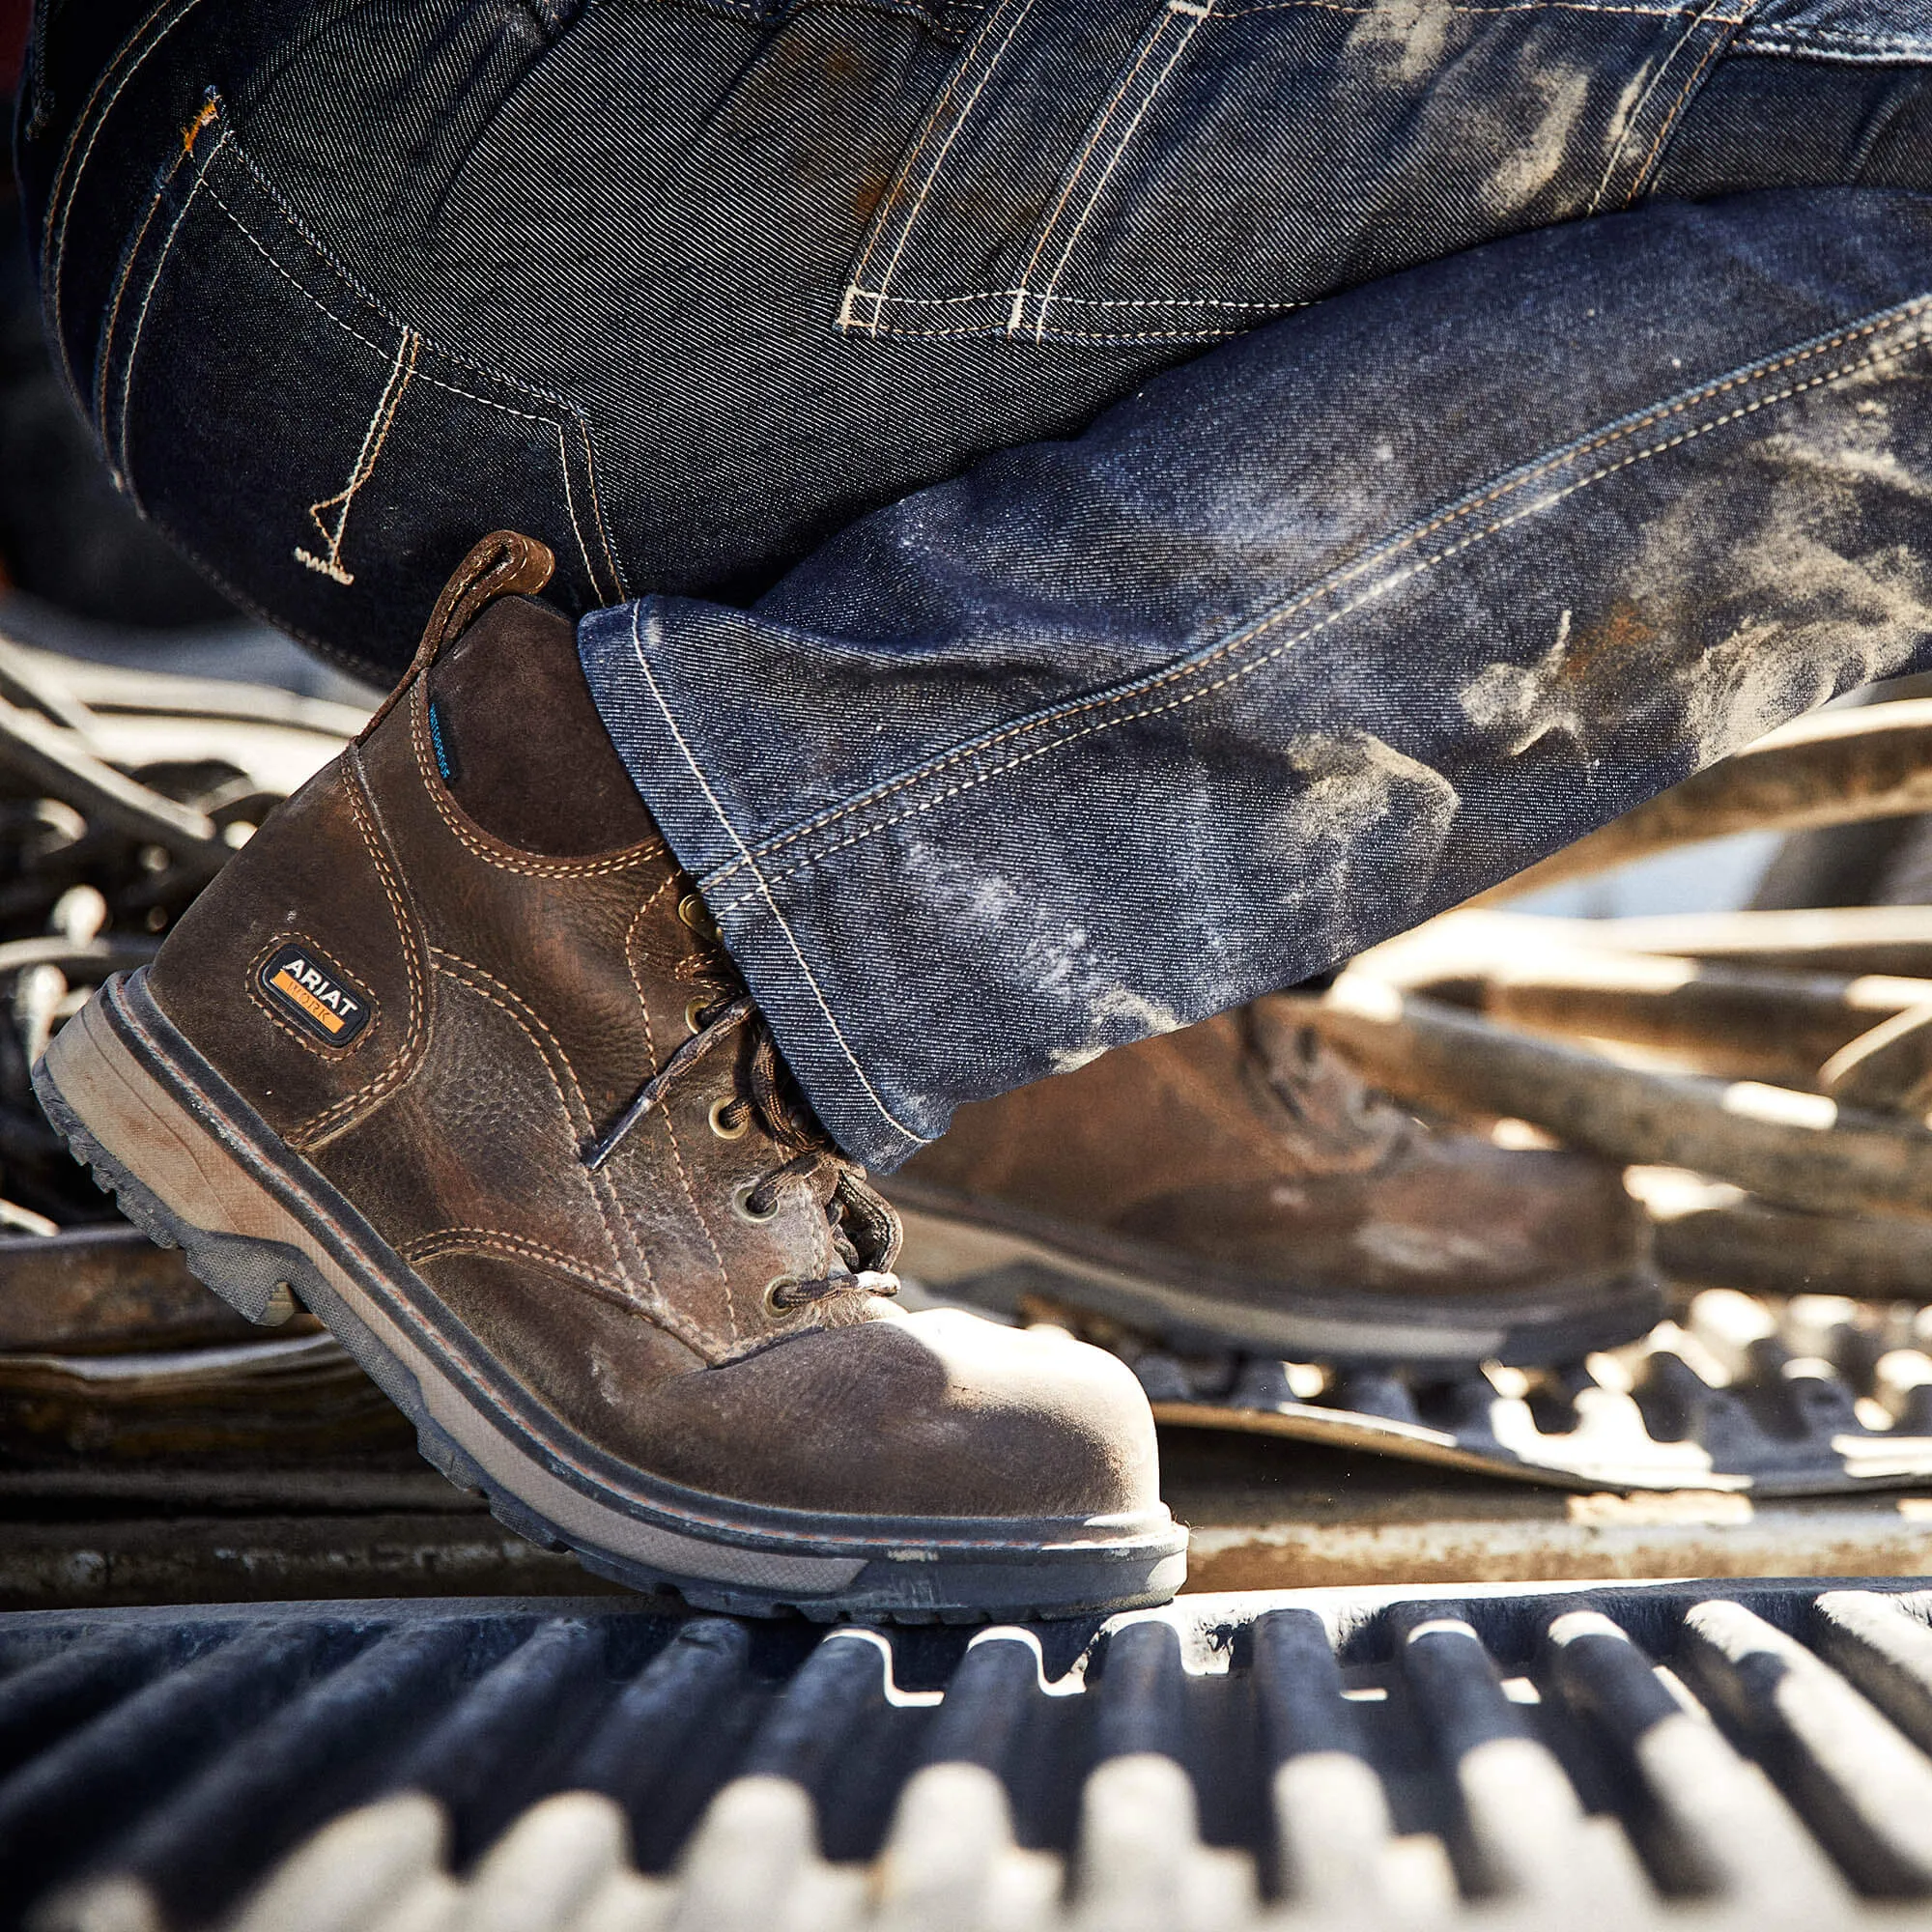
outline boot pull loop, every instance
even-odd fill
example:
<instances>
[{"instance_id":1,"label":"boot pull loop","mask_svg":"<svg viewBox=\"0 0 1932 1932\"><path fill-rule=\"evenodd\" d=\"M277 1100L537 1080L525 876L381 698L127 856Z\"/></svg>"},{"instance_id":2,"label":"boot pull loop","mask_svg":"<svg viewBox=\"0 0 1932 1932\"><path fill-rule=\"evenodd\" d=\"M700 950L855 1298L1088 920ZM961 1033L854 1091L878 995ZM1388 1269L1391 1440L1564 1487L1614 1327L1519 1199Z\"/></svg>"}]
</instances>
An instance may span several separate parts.
<instances>
[{"instance_id":1,"label":"boot pull loop","mask_svg":"<svg viewBox=\"0 0 1932 1932\"><path fill-rule=\"evenodd\" d=\"M513 530L498 530L481 539L469 550L440 594L411 666L357 736L357 744L364 742L403 696L432 667L442 648L462 634L489 604L506 595L535 595L546 586L554 572L554 554L543 541Z\"/></svg>"}]
</instances>

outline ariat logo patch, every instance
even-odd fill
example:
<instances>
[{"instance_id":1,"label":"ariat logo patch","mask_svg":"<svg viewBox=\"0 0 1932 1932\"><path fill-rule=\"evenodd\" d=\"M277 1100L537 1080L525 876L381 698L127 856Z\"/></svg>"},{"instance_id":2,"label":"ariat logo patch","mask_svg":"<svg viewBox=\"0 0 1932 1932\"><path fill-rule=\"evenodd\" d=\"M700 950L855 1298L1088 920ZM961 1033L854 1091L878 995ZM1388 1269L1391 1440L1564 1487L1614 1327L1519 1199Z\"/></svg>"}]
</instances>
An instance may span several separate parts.
<instances>
[{"instance_id":1,"label":"ariat logo patch","mask_svg":"<svg viewBox=\"0 0 1932 1932\"><path fill-rule=\"evenodd\" d=\"M309 945L298 942L284 945L270 954L259 971L259 985L273 1007L321 1042L338 1046L349 1044L363 1031L371 1015L371 1002Z\"/></svg>"}]
</instances>

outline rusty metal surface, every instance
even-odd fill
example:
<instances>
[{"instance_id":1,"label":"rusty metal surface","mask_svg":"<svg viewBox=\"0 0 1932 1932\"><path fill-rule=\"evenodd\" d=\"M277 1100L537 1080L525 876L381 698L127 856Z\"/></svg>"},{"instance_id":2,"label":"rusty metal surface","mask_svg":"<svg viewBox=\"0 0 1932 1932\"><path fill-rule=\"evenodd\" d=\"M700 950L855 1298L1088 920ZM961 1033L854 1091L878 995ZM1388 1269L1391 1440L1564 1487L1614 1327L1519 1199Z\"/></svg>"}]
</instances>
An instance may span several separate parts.
<instances>
[{"instance_id":1,"label":"rusty metal surface","mask_svg":"<svg viewBox=\"0 0 1932 1932\"><path fill-rule=\"evenodd\" d=\"M1919 698L1812 713L1719 761L1493 889L1479 903L1515 897L1555 883L1593 874L1653 853L1746 830L1798 831L1932 811L1932 699Z\"/></svg>"},{"instance_id":2,"label":"rusty metal surface","mask_svg":"<svg viewBox=\"0 0 1932 1932\"><path fill-rule=\"evenodd\" d=\"M1913 1489L1803 1500L1700 1490L1636 1494L1557 1489L1312 1442L1229 1430L1173 1427L1163 1430L1163 1493L1191 1531L1189 1591L1420 1582L1923 1573L1932 1544L1932 1479ZM0 1472L0 1610L462 1592L492 1595L595 1588L568 1560L505 1533L477 1503L401 1452L276 1463L219 1460L134 1464L77 1459L67 1465Z\"/></svg>"},{"instance_id":3,"label":"rusty metal surface","mask_svg":"<svg viewBox=\"0 0 1932 1932\"><path fill-rule=\"evenodd\" d=\"M177 1349L255 1339L260 1332L189 1275L179 1250L160 1250L130 1225L111 1224L60 1231L52 1236L0 1235L0 1352L83 1353Z\"/></svg>"},{"instance_id":4,"label":"rusty metal surface","mask_svg":"<svg viewBox=\"0 0 1932 1932\"><path fill-rule=\"evenodd\" d=\"M1816 1295L1885 1304L1917 1303L1932 1284L1932 1222L1872 1215L1800 1213L1741 1197L1658 1216L1653 1230L1660 1271L1679 1283L1699 1286L1746 1284L1767 1296Z\"/></svg>"},{"instance_id":5,"label":"rusty metal surface","mask_svg":"<svg viewBox=\"0 0 1932 1932\"><path fill-rule=\"evenodd\" d=\"M1575 1042L1523 1034L1350 971L1321 1001L1300 1001L1301 1011L1374 1082L1411 1103L1451 1113L1520 1119L1562 1141L1626 1164L1675 1165L1732 1182L1773 1202L1825 1212L1864 1211L1932 1216L1932 1130L1913 1117L1853 1108L1821 1094L1757 1082L1660 1070L1624 1064Z\"/></svg>"},{"instance_id":6,"label":"rusty metal surface","mask_svg":"<svg viewBox=\"0 0 1932 1932\"><path fill-rule=\"evenodd\" d=\"M161 935L272 806L339 750L361 716L352 707L252 686L83 664L36 651L0 637L0 1232L49 1235L60 1229L126 1227L43 1122L30 1093L29 1069L52 1032L108 974L151 958ZM43 1264L0 1248L0 1304L11 1281ZM150 1289L165 1299L163 1272L156 1268Z\"/></svg>"},{"instance_id":7,"label":"rusty metal surface","mask_svg":"<svg viewBox=\"0 0 1932 1932\"><path fill-rule=\"evenodd\" d=\"M34 1931L236 1932L510 1931L1052 1932L1653 1927L1823 1932L1932 1921L1932 1594L1861 1578L1843 1583L1292 1592L1208 1596L1102 1622L915 1633L675 1619L595 1600L344 1604L15 1617L0 1625L0 1883Z\"/></svg>"}]
</instances>

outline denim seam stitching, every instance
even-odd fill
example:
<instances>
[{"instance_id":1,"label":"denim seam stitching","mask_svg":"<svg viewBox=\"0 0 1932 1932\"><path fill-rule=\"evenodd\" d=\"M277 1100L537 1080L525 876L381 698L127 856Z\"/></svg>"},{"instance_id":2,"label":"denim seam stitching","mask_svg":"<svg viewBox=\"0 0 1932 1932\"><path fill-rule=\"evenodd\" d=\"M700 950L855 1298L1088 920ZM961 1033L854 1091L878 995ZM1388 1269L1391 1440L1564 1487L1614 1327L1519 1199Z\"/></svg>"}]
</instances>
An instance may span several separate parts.
<instances>
[{"instance_id":1,"label":"denim seam stitching","mask_svg":"<svg viewBox=\"0 0 1932 1932\"><path fill-rule=\"evenodd\" d=\"M1609 191L1620 162L1653 97L1679 57L1690 44L1698 28L1719 12L1724 0L1708 0L1708 4L1688 15L1682 31L1650 78L1633 108L1608 156L1602 176L1584 212L1585 215L1597 214Z\"/></svg>"},{"instance_id":2,"label":"denim seam stitching","mask_svg":"<svg viewBox=\"0 0 1932 1932\"><path fill-rule=\"evenodd\" d=\"M79 400L81 394L66 351L62 309L67 222L100 133L123 93L174 29L202 0L183 0L163 25L155 26L167 10L165 0L150 12L121 51L124 58L134 55L118 73L113 63L99 76L64 151L49 202L43 237L43 260L46 265L46 306L51 328L71 392ZM113 83L103 100L100 94Z\"/></svg>"},{"instance_id":3,"label":"denim seam stitching","mask_svg":"<svg viewBox=\"0 0 1932 1932\"><path fill-rule=\"evenodd\" d=\"M127 291L151 226L185 160L191 156L191 149L185 146L174 155L167 169L159 181L132 239L128 245L115 279L112 298L101 326L98 375L95 387L95 420L104 437L112 347Z\"/></svg>"},{"instance_id":4,"label":"denim seam stitching","mask_svg":"<svg viewBox=\"0 0 1932 1932\"><path fill-rule=\"evenodd\" d=\"M915 1146L926 1145L926 1138L906 1127L888 1109L850 1048L792 930L768 889L762 892L767 908L783 933L799 968L828 1024L832 1036L876 1112L892 1128ZM632 604L631 626L634 654L644 677L648 690L714 815L763 887L763 881L752 855L722 808L663 696L644 651L639 631L639 605ZM742 905L758 895L753 892L735 903Z\"/></svg>"},{"instance_id":5,"label":"denim seam stitching","mask_svg":"<svg viewBox=\"0 0 1932 1932\"><path fill-rule=\"evenodd\" d=\"M1168 0L1144 35L1138 52L1120 76L1112 94L1095 118L1081 148L1065 171L1052 206L1041 226L1014 297L1007 333L1019 334L1035 270L1054 240L1068 203L1078 189L1088 166L1122 107L1134 93L1141 76L1179 17L1172 1ZM1109 159L1073 226L1045 289L1038 294L1040 327L1053 291L1106 185L1110 181L1155 94L1201 22L1198 14L1183 33L1175 54L1143 92L1140 102L1114 144Z\"/></svg>"},{"instance_id":6,"label":"denim seam stitching","mask_svg":"<svg viewBox=\"0 0 1932 1932\"><path fill-rule=\"evenodd\" d=\"M1057 287L1101 198L1151 107L1205 21L1211 16L1213 0L1201 5L1191 0L1168 0L1163 15L1146 43L1145 55L1151 55L1173 20L1183 20L1177 43L1162 68L1142 89L1138 103L1120 135L1065 242L1059 260L1044 289L1037 296L1039 306L1033 333L1037 343L1046 340L1046 317ZM1016 300L1009 332L1016 332L1024 315L1023 298ZM1139 62L1117 97L1118 104L1143 63ZM1039 247L1045 247L1051 231L1043 233ZM1031 262L1022 281L1030 279L1033 267Z\"/></svg>"},{"instance_id":7,"label":"denim seam stitching","mask_svg":"<svg viewBox=\"0 0 1932 1932\"><path fill-rule=\"evenodd\" d=\"M120 420L115 434L119 459L118 479L137 508L143 507L131 478L128 440L128 424L134 370L149 310L180 235L206 177L200 174L194 182L167 234L139 306L129 342L121 385ZM126 282L118 293L102 343L102 375L99 428L104 443L107 432L106 412L107 362ZM162 189L158 193L141 231L142 240L176 172L172 168ZM130 254L128 269L131 274L133 260Z\"/></svg>"},{"instance_id":8,"label":"denim seam stitching","mask_svg":"<svg viewBox=\"0 0 1932 1932\"><path fill-rule=\"evenodd\" d=\"M1788 41L1806 41L1831 43L1855 43L1883 49L1909 52L1922 51L1932 47L1932 39L1893 34L1874 34L1849 28L1810 26L1802 23L1755 22L1747 26L1742 38L1752 44L1758 44L1760 36L1776 36Z\"/></svg>"},{"instance_id":9,"label":"denim seam stitching","mask_svg":"<svg viewBox=\"0 0 1932 1932\"><path fill-rule=\"evenodd\" d=\"M974 60L1004 10L995 8L969 43L896 174L888 201L848 277L836 326L840 329L935 340L1024 332L1026 303L1038 299L1034 339L1083 342L1203 340L1241 331L1208 330L1079 332L1046 327L1046 311L1053 300L1092 302L1093 298L1058 297L1054 289L1105 185L1161 86L1205 19L1304 7L1359 16L1374 10L1341 5L1335 0L1283 0L1218 13L1212 7L1166 4L1065 176L1017 288L944 298L902 297L890 292L892 282L928 195L980 96L1034 2L1022 0L1000 44L978 71L970 96L948 117L952 98L975 71ZM1162 72L1146 91L1070 237L1045 291L1037 295L1027 286L1092 156L1178 12L1193 16ZM1452 6L1451 12L1476 14L1540 13L1555 6L1566 10L1686 20L1685 31L1653 78L1654 89L1701 22L1716 14L1726 0L1711 0L1701 9L1583 5L1577 0L1531 0L1531 5ZM903 301L931 304L1009 298L1012 304L1003 330L996 323L951 330L906 328L886 320L887 304ZM875 290L863 287L865 271L886 238L894 205L942 122L949 128L912 205L898 223L896 238ZM1306 304L1229 304L1182 298L1104 304L1126 306L1232 306L1278 313ZM1626 128L1590 207L1594 213L1630 136ZM855 312L860 301L873 304L868 319ZM1634 127L1652 90L1648 88L1630 123ZM1683 105L1681 98L1665 130Z\"/></svg>"},{"instance_id":10,"label":"denim seam stitching","mask_svg":"<svg viewBox=\"0 0 1932 1932\"><path fill-rule=\"evenodd\" d=\"M814 866L835 854L910 817L918 816L1009 771L1089 736L1188 705L1250 675L1327 627L1509 526L1621 470L1780 402L1883 361L1890 361L1932 341L1932 333L1924 332L1861 359L1757 400L1666 440L1625 457L1501 519L1405 571L1378 581L1356 598L1261 655L1195 690L1162 703L1122 713L1061 735L979 773L913 807L864 826L834 843L807 854L780 871L757 874L768 897L770 885ZM720 921L754 895L745 895L717 909Z\"/></svg>"},{"instance_id":11,"label":"denim seam stitching","mask_svg":"<svg viewBox=\"0 0 1932 1932\"><path fill-rule=\"evenodd\" d=\"M1057 723L1092 710L1132 704L1136 695L1200 672L1217 660L1249 644L1339 586L1572 463L1694 409L1716 397L1776 376L1809 359L1916 319L1932 301L1931 293L1891 308L1873 321L1703 386L1685 397L1566 446L1407 533L1362 555L1205 653L1153 674L1127 691L1098 694L970 743L784 834L757 845L756 858L768 858L791 844L825 832L839 819L881 804L893 795L1016 737L1049 729ZM1923 341L1918 336L1799 386L1806 389L1880 359L1889 359ZM750 850L743 862L732 862L707 875L702 886L713 889L745 864L757 870ZM1737 412L1703 427L1714 428L1750 412ZM1625 466L1619 463L1585 480L1594 481ZM759 873L762 882L790 875L786 872ZM1794 387L1763 402L1777 401L1799 392ZM1647 456L1675 445L1667 442L1643 453ZM839 847L832 846L810 855L805 863Z\"/></svg>"},{"instance_id":12,"label":"denim seam stitching","mask_svg":"<svg viewBox=\"0 0 1932 1932\"><path fill-rule=\"evenodd\" d=\"M1072 343L1122 344L1163 342L1204 342L1235 337L1249 332L1244 328L1218 328L1204 327L1167 330L1078 330L1057 327L1045 329L1037 340ZM990 323L952 329L911 327L881 320L864 327L868 336L890 335L919 340L951 340L993 336L1011 336L1012 332L1006 323Z\"/></svg>"},{"instance_id":13,"label":"denim seam stitching","mask_svg":"<svg viewBox=\"0 0 1932 1932\"><path fill-rule=\"evenodd\" d=\"M290 228L360 300L389 325L400 329L413 327L369 290L313 231L223 123L228 138L210 157L225 144ZM614 563L609 531L603 524L587 425L576 407L566 397L537 388L425 335L422 339L433 355L529 399L544 401L571 419L583 444L600 543L621 589L623 580ZM590 583L598 589L597 575L579 521L562 422L552 415L523 412L450 384L425 376L420 380L509 414L548 424L556 431L566 505ZM209 192L236 226L296 289L356 339L365 341L282 266L212 186Z\"/></svg>"},{"instance_id":14,"label":"denim seam stitching","mask_svg":"<svg viewBox=\"0 0 1932 1932\"><path fill-rule=\"evenodd\" d=\"M1056 303L1099 308L1150 308L1208 307L1270 313L1306 306L1306 301L1281 302L1253 302L1205 297L1170 298L1098 298L1079 296L1055 295ZM950 306L983 300L1006 300L1031 292L1021 286L946 296L914 296L898 294L881 298L865 291L866 298L893 305L917 306Z\"/></svg>"},{"instance_id":15,"label":"denim seam stitching","mask_svg":"<svg viewBox=\"0 0 1932 1932\"><path fill-rule=\"evenodd\" d=\"M1463 4L1462 0L1448 0L1444 10L1452 14L1536 14L1554 11L1677 19L1696 14L1695 4L1654 6L1632 4L1592 4L1592 0L1526 0L1526 4ZM1256 14L1305 9L1363 17L1378 11L1374 6L1349 6L1338 0L1256 0L1256 4L1217 8L1214 16L1224 20Z\"/></svg>"},{"instance_id":16,"label":"denim seam stitching","mask_svg":"<svg viewBox=\"0 0 1932 1932\"><path fill-rule=\"evenodd\" d=\"M145 508L132 479L128 439L132 383L148 313L175 245L202 185L199 178L185 199L182 210L170 229L136 315L123 374L117 443L120 459L120 479L131 501L145 514Z\"/></svg>"},{"instance_id":17,"label":"denim seam stitching","mask_svg":"<svg viewBox=\"0 0 1932 1932\"><path fill-rule=\"evenodd\" d=\"M1932 57L1932 42L1895 42L1861 50L1818 40L1810 43L1781 42L1755 38L1735 43L1735 50L1756 55L1784 55L1799 59L1812 59L1874 65L1920 63Z\"/></svg>"},{"instance_id":18,"label":"denim seam stitching","mask_svg":"<svg viewBox=\"0 0 1932 1932\"><path fill-rule=\"evenodd\" d=\"M414 330L404 328L345 487L310 504L307 513L327 545L326 554L319 556L300 544L294 547L295 560L345 587L354 583L354 575L340 561L349 520L356 497L373 475L395 422L414 372L421 340ZM339 508L332 532L322 513Z\"/></svg>"},{"instance_id":19,"label":"denim seam stitching","mask_svg":"<svg viewBox=\"0 0 1932 1932\"><path fill-rule=\"evenodd\" d=\"M1721 393L1776 374L1812 356L1879 332L1908 319L1932 300L1929 294L1898 305L1863 327L1839 333L1774 362L1752 363L1743 372L1706 385L1669 405L1645 412L1596 436L1567 444L1545 460L1532 459L1533 469L1518 471L1485 495L1464 500L1384 550L1378 547L1323 582L1329 586L1373 566L1378 559L1412 546L1536 478L1625 437L1638 434L1671 414L1684 412ZM760 857L769 855L903 787L1019 733L1045 725L1052 719L1111 701L1128 701L1123 694L1114 700L1102 695L971 743L949 756L928 764L757 848ZM1322 593L1319 583L1273 614L1282 620ZM1185 674L1185 664L1159 674L1162 679ZM1212 655L1239 646L1239 638L1225 641ZM736 867L728 867L709 877L715 884Z\"/></svg>"},{"instance_id":20,"label":"denim seam stitching","mask_svg":"<svg viewBox=\"0 0 1932 1932\"><path fill-rule=\"evenodd\" d=\"M885 296L927 197L985 87L1031 11L1035 0L1000 0L966 45L905 161L899 165L886 204L850 274L838 327L861 326L849 321L853 295ZM894 206L929 142L943 125L947 128L912 206L905 212L875 292L861 287L865 270L889 230ZM1003 39L982 63L979 59L997 23L1004 21L1009 8L1011 16ZM971 93L949 114L952 98L969 75L975 75Z\"/></svg>"},{"instance_id":21,"label":"denim seam stitching","mask_svg":"<svg viewBox=\"0 0 1932 1932\"><path fill-rule=\"evenodd\" d=\"M1718 12L1714 5L1698 25L1709 19L1719 31L1711 34L1703 54L1679 91L1631 182L1631 190L1622 200L1626 208L1634 208L1668 140L1675 131L1698 84L1710 71L1710 64L1730 45L1739 28L1749 16L1756 0L1747 0L1736 17L1714 17ZM1688 42L1694 27L1684 35ZM1720 31L1728 26L1732 33Z\"/></svg>"},{"instance_id":22,"label":"denim seam stitching","mask_svg":"<svg viewBox=\"0 0 1932 1932\"><path fill-rule=\"evenodd\" d=\"M556 434L566 510L591 582L595 585L596 575L577 514L562 423L555 417L518 409L422 372L413 379L520 420L543 423ZM371 352L386 358L389 352L341 318L287 270L212 185L208 187L209 197L270 268L337 327ZM418 332L418 338L431 353L525 392L512 379L502 378L448 351ZM385 310L372 303L384 320L390 320ZM600 528L600 540L608 544L608 535ZM396 322L398 328L408 328L408 325Z\"/></svg>"}]
</instances>

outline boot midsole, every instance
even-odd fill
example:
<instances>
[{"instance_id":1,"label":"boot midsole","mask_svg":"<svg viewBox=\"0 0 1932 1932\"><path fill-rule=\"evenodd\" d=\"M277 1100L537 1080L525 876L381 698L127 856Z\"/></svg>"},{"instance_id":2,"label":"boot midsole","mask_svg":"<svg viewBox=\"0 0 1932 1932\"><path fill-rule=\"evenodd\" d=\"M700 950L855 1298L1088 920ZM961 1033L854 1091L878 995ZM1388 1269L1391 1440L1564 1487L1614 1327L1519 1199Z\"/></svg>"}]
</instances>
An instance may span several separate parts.
<instances>
[{"instance_id":1,"label":"boot midsole","mask_svg":"<svg viewBox=\"0 0 1932 1932\"><path fill-rule=\"evenodd\" d=\"M1552 1282L1543 1294L1436 1301L1369 1290L1271 1289L1266 1299L1251 1285L1216 1281L1203 1266L1175 1265L1155 1250L1064 1226L1039 1224L979 1199L889 1183L887 1189L906 1228L902 1267L925 1288L973 1297L973 1282L1014 1269L1038 1275L1044 1294L1063 1288L1067 1302L1128 1323L1315 1360L1471 1361L1509 1356L1542 1331L1605 1330L1625 1341L1645 1330L1663 1311L1656 1276L1642 1264ZM1609 1344L1591 1339L1576 1351Z\"/></svg>"}]
</instances>

